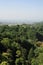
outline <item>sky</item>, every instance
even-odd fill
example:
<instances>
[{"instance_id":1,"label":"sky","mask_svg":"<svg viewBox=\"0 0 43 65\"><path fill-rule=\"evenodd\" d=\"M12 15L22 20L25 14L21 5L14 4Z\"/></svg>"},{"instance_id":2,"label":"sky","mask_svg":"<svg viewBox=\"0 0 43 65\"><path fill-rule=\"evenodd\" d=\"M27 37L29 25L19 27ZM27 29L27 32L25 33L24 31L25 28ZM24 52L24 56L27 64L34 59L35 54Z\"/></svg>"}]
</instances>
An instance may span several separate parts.
<instances>
[{"instance_id":1,"label":"sky","mask_svg":"<svg viewBox=\"0 0 43 65\"><path fill-rule=\"evenodd\" d=\"M15 20L26 20L39 21L43 21L43 0L0 0L0 19L7 19L5 20L9 19L12 20L10 19Z\"/></svg>"}]
</instances>

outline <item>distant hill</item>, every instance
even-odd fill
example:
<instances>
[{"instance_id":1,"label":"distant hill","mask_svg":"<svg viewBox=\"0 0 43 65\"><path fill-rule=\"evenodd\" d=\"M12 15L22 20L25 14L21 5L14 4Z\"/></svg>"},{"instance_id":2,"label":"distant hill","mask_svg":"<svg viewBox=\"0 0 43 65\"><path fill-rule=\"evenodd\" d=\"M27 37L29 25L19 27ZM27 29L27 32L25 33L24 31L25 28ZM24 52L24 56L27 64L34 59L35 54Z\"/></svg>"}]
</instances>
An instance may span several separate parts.
<instances>
[{"instance_id":1,"label":"distant hill","mask_svg":"<svg viewBox=\"0 0 43 65\"><path fill-rule=\"evenodd\" d=\"M37 22L30 21L26 20L0 20L0 24L6 25L10 24L13 25L20 24L18 25L23 24L32 24L36 25L39 24L37 25L41 24L39 25L43 24L43 21Z\"/></svg>"}]
</instances>

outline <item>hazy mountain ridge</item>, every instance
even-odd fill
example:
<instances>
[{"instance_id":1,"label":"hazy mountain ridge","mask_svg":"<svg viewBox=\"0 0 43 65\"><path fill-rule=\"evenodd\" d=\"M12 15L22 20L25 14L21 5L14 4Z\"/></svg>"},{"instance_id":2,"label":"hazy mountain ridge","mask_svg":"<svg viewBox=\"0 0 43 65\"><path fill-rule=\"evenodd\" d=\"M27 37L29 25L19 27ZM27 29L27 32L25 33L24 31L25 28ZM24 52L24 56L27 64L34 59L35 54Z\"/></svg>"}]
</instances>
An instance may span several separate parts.
<instances>
[{"instance_id":1,"label":"hazy mountain ridge","mask_svg":"<svg viewBox=\"0 0 43 65\"><path fill-rule=\"evenodd\" d=\"M43 24L43 21L37 21L39 22L35 21L31 21L25 20L26 21L21 20L17 20L19 21L15 20L2 20L1 19L0 24L13 24L11 25L18 24L36 24L34 25L39 24Z\"/></svg>"}]
</instances>

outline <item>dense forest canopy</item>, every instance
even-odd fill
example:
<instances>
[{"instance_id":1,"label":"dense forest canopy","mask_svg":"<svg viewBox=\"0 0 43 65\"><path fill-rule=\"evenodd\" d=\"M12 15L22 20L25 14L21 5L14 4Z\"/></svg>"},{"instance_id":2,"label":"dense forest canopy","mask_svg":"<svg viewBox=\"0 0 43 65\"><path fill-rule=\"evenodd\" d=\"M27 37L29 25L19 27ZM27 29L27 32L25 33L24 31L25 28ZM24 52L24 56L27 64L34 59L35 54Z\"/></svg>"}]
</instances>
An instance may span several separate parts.
<instances>
[{"instance_id":1,"label":"dense forest canopy","mask_svg":"<svg viewBox=\"0 0 43 65\"><path fill-rule=\"evenodd\" d=\"M0 25L0 65L43 65L43 24L38 24L40 23L36 24L29 24L15 25L10 26L8 25Z\"/></svg>"}]
</instances>

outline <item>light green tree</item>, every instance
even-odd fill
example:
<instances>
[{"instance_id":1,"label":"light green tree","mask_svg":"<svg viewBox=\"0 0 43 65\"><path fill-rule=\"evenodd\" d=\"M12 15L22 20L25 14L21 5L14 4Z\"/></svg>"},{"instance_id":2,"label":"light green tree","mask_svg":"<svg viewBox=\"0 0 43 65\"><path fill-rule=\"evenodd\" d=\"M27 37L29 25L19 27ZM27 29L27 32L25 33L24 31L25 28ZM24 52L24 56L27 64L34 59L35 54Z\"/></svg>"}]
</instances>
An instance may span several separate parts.
<instances>
[{"instance_id":1,"label":"light green tree","mask_svg":"<svg viewBox=\"0 0 43 65\"><path fill-rule=\"evenodd\" d=\"M5 61L3 61L0 65L9 65L9 63Z\"/></svg>"},{"instance_id":2,"label":"light green tree","mask_svg":"<svg viewBox=\"0 0 43 65\"><path fill-rule=\"evenodd\" d=\"M10 42L9 38L3 38L1 41L1 42L5 47L9 47L10 46Z\"/></svg>"}]
</instances>

